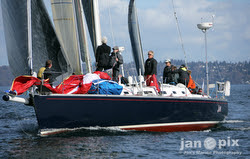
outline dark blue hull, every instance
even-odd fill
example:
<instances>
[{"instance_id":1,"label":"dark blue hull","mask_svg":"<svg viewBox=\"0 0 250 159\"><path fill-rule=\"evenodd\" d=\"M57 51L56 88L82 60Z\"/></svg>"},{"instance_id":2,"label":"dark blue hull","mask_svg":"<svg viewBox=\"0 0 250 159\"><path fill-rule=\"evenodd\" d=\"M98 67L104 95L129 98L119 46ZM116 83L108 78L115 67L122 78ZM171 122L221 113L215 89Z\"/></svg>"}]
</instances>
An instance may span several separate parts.
<instances>
[{"instance_id":1,"label":"dark blue hull","mask_svg":"<svg viewBox=\"0 0 250 159\"><path fill-rule=\"evenodd\" d=\"M120 96L85 95L52 95L46 96L38 95L34 97L36 115L40 129L52 129L69 128L90 127L97 126L101 127L124 126L124 129L131 129L128 126L134 127L136 131L136 125L147 125L145 127L156 124L157 125L175 123L196 123L205 122L207 123L212 122L208 126L208 128L216 124L211 124L215 121L222 121L227 116L228 110L228 105L227 101L207 99L176 98L158 97L144 97L136 96L132 97ZM137 130L148 130L142 126L142 129ZM190 131L186 129L182 131ZM160 130L154 129L157 131L162 131Z\"/></svg>"}]
</instances>

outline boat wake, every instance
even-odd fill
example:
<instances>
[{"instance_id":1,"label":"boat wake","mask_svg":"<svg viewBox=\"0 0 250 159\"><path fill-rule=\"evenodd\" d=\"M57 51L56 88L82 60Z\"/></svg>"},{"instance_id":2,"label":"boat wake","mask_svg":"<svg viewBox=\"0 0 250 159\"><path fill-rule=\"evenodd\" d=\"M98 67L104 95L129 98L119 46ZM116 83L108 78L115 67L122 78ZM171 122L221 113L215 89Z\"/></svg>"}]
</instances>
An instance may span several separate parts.
<instances>
[{"instance_id":1,"label":"boat wake","mask_svg":"<svg viewBox=\"0 0 250 159\"><path fill-rule=\"evenodd\" d=\"M98 131L102 130L107 131L115 131L122 132L126 132L129 130L123 130L118 127L102 127L97 126L93 127L83 127L82 130L94 130Z\"/></svg>"},{"instance_id":2,"label":"boat wake","mask_svg":"<svg viewBox=\"0 0 250 159\"><path fill-rule=\"evenodd\" d=\"M250 127L245 127L247 128L243 127L239 127L241 128L231 128L234 130L245 131L250 130Z\"/></svg>"},{"instance_id":3,"label":"boat wake","mask_svg":"<svg viewBox=\"0 0 250 159\"><path fill-rule=\"evenodd\" d=\"M42 137L46 137L47 136L60 134L67 133L78 133L85 132L83 133L89 132L93 133L94 132L105 134L105 133L122 132L127 132L130 130L123 130L118 127L102 127L97 126L93 127L87 127L75 128L69 129L71 128L59 129L44 129L40 130L38 135Z\"/></svg>"},{"instance_id":4,"label":"boat wake","mask_svg":"<svg viewBox=\"0 0 250 159\"><path fill-rule=\"evenodd\" d=\"M229 124L234 123L239 123L248 122L250 121L237 120L227 120L220 122L223 123L231 123Z\"/></svg>"},{"instance_id":5,"label":"boat wake","mask_svg":"<svg viewBox=\"0 0 250 159\"><path fill-rule=\"evenodd\" d=\"M250 130L250 121L240 120L226 120L219 123L221 124L216 127L211 129L213 130L211 131L245 131Z\"/></svg>"}]
</instances>

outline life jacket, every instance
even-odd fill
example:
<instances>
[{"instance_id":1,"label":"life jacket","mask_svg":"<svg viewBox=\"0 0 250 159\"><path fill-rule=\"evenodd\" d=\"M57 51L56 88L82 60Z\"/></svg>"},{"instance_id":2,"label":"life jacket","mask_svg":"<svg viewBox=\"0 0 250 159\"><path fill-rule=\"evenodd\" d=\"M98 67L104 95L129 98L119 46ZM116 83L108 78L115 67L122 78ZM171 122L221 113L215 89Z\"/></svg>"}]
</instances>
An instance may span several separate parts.
<instances>
[{"instance_id":1,"label":"life jacket","mask_svg":"<svg viewBox=\"0 0 250 159\"><path fill-rule=\"evenodd\" d=\"M190 74L189 76L189 82L187 88L195 89L196 87L195 83L192 78Z\"/></svg>"},{"instance_id":2,"label":"life jacket","mask_svg":"<svg viewBox=\"0 0 250 159\"><path fill-rule=\"evenodd\" d=\"M38 75L37 73L37 78L42 79L44 71L45 71L46 67L41 67L39 70Z\"/></svg>"}]
</instances>

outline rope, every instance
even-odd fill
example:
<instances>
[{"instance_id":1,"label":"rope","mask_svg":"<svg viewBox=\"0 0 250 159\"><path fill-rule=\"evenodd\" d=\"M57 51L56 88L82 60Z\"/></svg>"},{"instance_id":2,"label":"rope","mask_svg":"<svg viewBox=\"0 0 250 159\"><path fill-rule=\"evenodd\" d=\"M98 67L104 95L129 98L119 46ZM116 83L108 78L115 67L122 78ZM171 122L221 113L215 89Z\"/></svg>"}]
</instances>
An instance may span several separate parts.
<instances>
[{"instance_id":1,"label":"rope","mask_svg":"<svg viewBox=\"0 0 250 159\"><path fill-rule=\"evenodd\" d=\"M174 4L173 0L172 0L172 4L175 18L178 32L179 36L179 38L183 52L184 52L185 64L187 68L187 66L186 53L184 47L183 41L180 29L179 24L177 17L177 16Z\"/></svg>"}]
</instances>

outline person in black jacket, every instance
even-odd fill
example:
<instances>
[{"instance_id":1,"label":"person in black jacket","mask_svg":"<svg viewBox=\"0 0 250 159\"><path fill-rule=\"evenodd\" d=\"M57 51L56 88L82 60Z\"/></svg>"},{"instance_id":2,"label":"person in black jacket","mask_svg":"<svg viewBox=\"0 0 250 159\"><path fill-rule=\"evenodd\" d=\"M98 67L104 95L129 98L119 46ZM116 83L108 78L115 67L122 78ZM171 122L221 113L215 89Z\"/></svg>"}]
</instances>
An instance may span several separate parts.
<instances>
[{"instance_id":1,"label":"person in black jacket","mask_svg":"<svg viewBox=\"0 0 250 159\"><path fill-rule=\"evenodd\" d=\"M102 39L102 45L98 46L96 52L96 67L97 65L96 71L103 71L103 69L105 70L110 68L108 64L109 64L109 56L111 51L111 47L106 44L107 43L107 39L108 38L104 37Z\"/></svg>"},{"instance_id":2,"label":"person in black jacket","mask_svg":"<svg viewBox=\"0 0 250 159\"><path fill-rule=\"evenodd\" d=\"M51 84L54 80L51 69L52 65L52 61L51 60L47 60L45 64L45 67L42 67L40 68L37 76L39 80L40 79L49 80L49 81Z\"/></svg>"},{"instance_id":3,"label":"person in black jacket","mask_svg":"<svg viewBox=\"0 0 250 159\"><path fill-rule=\"evenodd\" d=\"M119 68L122 63L123 65L123 58L121 54L119 52L119 48L120 47L116 46L113 48L113 52L111 53L109 65L112 67L112 80L118 82Z\"/></svg>"},{"instance_id":4,"label":"person in black jacket","mask_svg":"<svg viewBox=\"0 0 250 159\"><path fill-rule=\"evenodd\" d=\"M148 54L148 58L145 63L145 69L144 76L147 86L155 86L158 91L159 93L160 91L159 87L156 76L157 74L157 61L152 57L154 57L154 53L153 51L149 51Z\"/></svg>"},{"instance_id":5,"label":"person in black jacket","mask_svg":"<svg viewBox=\"0 0 250 159\"><path fill-rule=\"evenodd\" d=\"M175 74L172 73L173 67L173 65L171 65L171 61L172 60L168 59L165 61L166 65L163 72L163 83L169 83L174 82L173 75Z\"/></svg>"}]
</instances>

